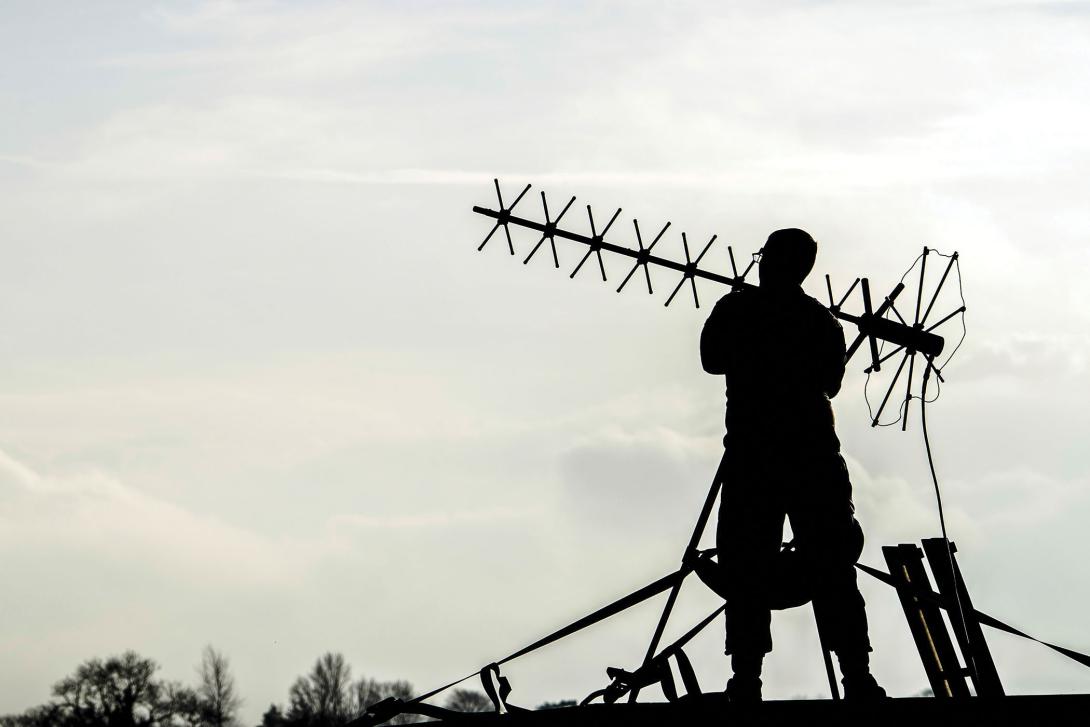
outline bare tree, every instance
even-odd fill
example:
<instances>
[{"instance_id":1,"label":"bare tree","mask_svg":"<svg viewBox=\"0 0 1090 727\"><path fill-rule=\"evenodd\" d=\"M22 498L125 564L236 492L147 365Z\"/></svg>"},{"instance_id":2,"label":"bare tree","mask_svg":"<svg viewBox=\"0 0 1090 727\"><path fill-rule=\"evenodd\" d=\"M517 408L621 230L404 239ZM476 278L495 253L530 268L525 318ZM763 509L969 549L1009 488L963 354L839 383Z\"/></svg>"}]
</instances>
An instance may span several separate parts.
<instances>
[{"instance_id":1,"label":"bare tree","mask_svg":"<svg viewBox=\"0 0 1090 727\"><path fill-rule=\"evenodd\" d=\"M288 707L283 713L273 704L263 717L262 727L340 727L349 721L365 713L368 707L391 697L407 701L414 697L411 683L402 680L382 681L364 677L355 682L351 681L351 671L343 656L338 653L327 653L319 658L309 673L297 679L290 691ZM420 721L418 715L402 714L391 718L386 724L402 725Z\"/></svg>"},{"instance_id":2,"label":"bare tree","mask_svg":"<svg viewBox=\"0 0 1090 727\"><path fill-rule=\"evenodd\" d=\"M494 706L489 698L483 693L479 691L470 689L455 689L446 704L446 707L452 710L460 712L486 712L494 710Z\"/></svg>"},{"instance_id":3,"label":"bare tree","mask_svg":"<svg viewBox=\"0 0 1090 727\"><path fill-rule=\"evenodd\" d=\"M231 727L237 723L237 711L242 702L237 692L234 677L230 672L228 659L209 645L203 650L201 663L198 668L199 682L197 693L204 722L211 727Z\"/></svg>"},{"instance_id":4,"label":"bare tree","mask_svg":"<svg viewBox=\"0 0 1090 727\"><path fill-rule=\"evenodd\" d=\"M318 659L309 674L296 680L289 692L289 704L287 719L292 722L302 723L315 727L336 727L345 723L354 717L355 708L351 686L351 671L342 654L327 652Z\"/></svg>"}]
</instances>

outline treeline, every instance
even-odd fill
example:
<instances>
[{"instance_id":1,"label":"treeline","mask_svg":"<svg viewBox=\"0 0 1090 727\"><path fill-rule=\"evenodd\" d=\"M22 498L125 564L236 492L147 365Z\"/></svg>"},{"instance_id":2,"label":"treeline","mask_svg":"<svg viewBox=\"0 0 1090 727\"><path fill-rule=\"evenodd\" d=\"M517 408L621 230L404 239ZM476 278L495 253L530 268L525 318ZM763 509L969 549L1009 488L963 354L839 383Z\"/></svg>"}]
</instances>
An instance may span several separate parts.
<instances>
[{"instance_id":1,"label":"treeline","mask_svg":"<svg viewBox=\"0 0 1090 727\"><path fill-rule=\"evenodd\" d=\"M193 686L157 678L158 664L131 651L105 659L90 659L53 686L51 701L18 714L0 717L0 727L242 727L238 713L242 702L226 657L211 646L205 648L197 672L197 683ZM327 653L319 657L308 673L297 678L289 690L287 703L269 705L258 727L340 727L364 713L367 707L388 697L412 698L413 686L405 680L381 681L369 678L353 679L350 667L340 653ZM482 712L494 709L490 701L482 692L470 689L454 689L443 706L461 712ZM399 715L388 724L407 724L420 720L414 715ZM541 704L537 708L553 708L575 704L565 701Z\"/></svg>"},{"instance_id":2,"label":"treeline","mask_svg":"<svg viewBox=\"0 0 1090 727\"><path fill-rule=\"evenodd\" d=\"M241 702L226 658L211 647L206 647L198 668L198 684L194 687L157 678L158 664L131 651L105 659L92 659L78 666L74 673L58 681L52 688L53 698L46 704L31 708L22 714L0 717L0 727L165 727L172 724L181 727L234 727L237 723L237 712Z\"/></svg>"}]
</instances>

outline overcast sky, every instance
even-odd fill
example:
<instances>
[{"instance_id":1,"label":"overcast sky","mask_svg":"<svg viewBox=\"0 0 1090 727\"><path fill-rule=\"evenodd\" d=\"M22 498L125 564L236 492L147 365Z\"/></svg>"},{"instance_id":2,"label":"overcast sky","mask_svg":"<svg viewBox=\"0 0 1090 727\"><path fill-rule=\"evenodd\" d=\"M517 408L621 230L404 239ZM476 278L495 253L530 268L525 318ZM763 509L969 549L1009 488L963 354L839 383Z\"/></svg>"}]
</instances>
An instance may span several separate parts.
<instances>
[{"instance_id":1,"label":"overcast sky","mask_svg":"<svg viewBox=\"0 0 1090 727\"><path fill-rule=\"evenodd\" d=\"M469 208L492 203L491 177L580 200L568 215L579 230L587 223L579 204L623 208L621 244L635 215L648 230L668 220L697 239L716 233L746 256L776 227L803 226L822 244L810 293L866 274L884 294L925 245L962 252L969 336L928 416L952 532L977 606L1032 633L1086 651L1087 562L1090 251L1090 19L1083 4L1062 2L402 3L7 3L0 12L0 714L46 701L51 685L83 660L132 648L162 663L165 675L189 681L206 642L230 656L251 725L324 650L343 651L359 676L408 679L423 690L465 673L675 568L721 451L723 382L700 370L696 338L717 289L705 286L701 311L595 281L592 268L573 282L541 256L525 267L497 242L474 252L489 225ZM864 560L881 565L880 546L939 534L919 428L869 428L858 358L835 405L868 544ZM514 704L580 697L605 684L604 667L637 665L660 607L658 602L510 665ZM827 693L810 610L776 615L766 697ZM877 677L897 696L927 686L893 592L866 581ZM1087 691L1090 673L1037 646L994 635L992 646L1009 692ZM721 689L728 674L719 624L691 648L705 689ZM695 581L686 587L672 633L679 633L716 603ZM606 259L612 279L624 275L623 261ZM681 255L673 231L661 250ZM566 271L579 252L560 248Z\"/></svg>"}]
</instances>

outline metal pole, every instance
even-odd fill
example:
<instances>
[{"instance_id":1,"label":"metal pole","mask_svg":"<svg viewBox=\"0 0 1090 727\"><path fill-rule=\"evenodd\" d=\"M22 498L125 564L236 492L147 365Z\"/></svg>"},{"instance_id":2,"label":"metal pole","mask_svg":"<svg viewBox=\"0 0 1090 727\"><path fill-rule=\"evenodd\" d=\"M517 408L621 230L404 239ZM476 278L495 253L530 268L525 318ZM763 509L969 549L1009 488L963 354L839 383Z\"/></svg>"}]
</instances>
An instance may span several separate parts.
<instances>
[{"instance_id":1,"label":"metal pole","mask_svg":"<svg viewBox=\"0 0 1090 727\"><path fill-rule=\"evenodd\" d=\"M685 552L686 555L697 549L701 537L710 518L711 511L720 492L727 456L725 450L719 465L691 537ZM665 627L677 598L683 580L679 579L669 592L668 598L644 658L643 666L648 665L653 659L660 643ZM629 694L629 702L635 702L639 694L639 688L634 688Z\"/></svg>"}]
</instances>

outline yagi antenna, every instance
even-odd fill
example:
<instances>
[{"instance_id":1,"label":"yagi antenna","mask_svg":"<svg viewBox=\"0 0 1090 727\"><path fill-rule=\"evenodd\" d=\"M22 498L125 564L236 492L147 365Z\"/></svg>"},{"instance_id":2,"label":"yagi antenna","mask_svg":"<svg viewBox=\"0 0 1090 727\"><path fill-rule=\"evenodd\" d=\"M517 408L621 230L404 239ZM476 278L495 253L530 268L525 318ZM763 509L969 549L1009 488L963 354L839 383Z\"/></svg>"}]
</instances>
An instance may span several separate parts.
<instances>
[{"instance_id":1,"label":"yagi antenna","mask_svg":"<svg viewBox=\"0 0 1090 727\"><path fill-rule=\"evenodd\" d=\"M687 233L679 234L684 262L654 254L672 224L668 221L647 245L637 219L632 219L634 244L623 245L605 240L623 210L618 207L599 232L591 206L586 204L590 235L558 226L577 198L571 197L556 217L552 218L545 193L540 192L544 222L516 216L511 212L532 186L527 184L509 206L505 206L498 179L494 181L498 210L474 205L473 212L495 220L494 226L477 249L482 250L499 228L503 228L511 255L516 255L510 225L536 231L540 236L523 261L527 265L547 240L555 269L561 267L556 242L557 238L584 245L586 249L568 277L574 278L593 254L603 281L608 281L603 253L612 253L633 260L632 266L615 291L621 292L639 269L643 268L648 294L654 294L650 267L655 266L681 275L663 304L668 307L688 282L695 308L701 307L696 282L697 278L739 289L753 289L758 287L746 280L759 260L760 252L755 253L740 273L733 248L727 245L730 275L699 267L719 238L714 234L693 258ZM898 283L876 306L868 277L856 278L838 300L834 297L832 281L825 275L829 302L828 309L837 319L854 324L859 332L846 350L846 362L866 343L869 356L868 374L881 371L883 364L893 357L903 353L896 373L872 423L876 425L906 364L909 370L905 403L912 398L912 381L918 354L926 361L924 375L934 374L942 382L942 373L934 360L943 352L945 341L935 330L965 311L964 305L928 325L928 319L958 255L953 253L939 283L929 297L924 297L924 276L929 248L924 248L913 319L910 324L895 306L905 287L904 282ZM863 311L857 314L848 313L843 308L858 287L861 295ZM888 354L881 351L880 341L894 346Z\"/></svg>"}]
</instances>

